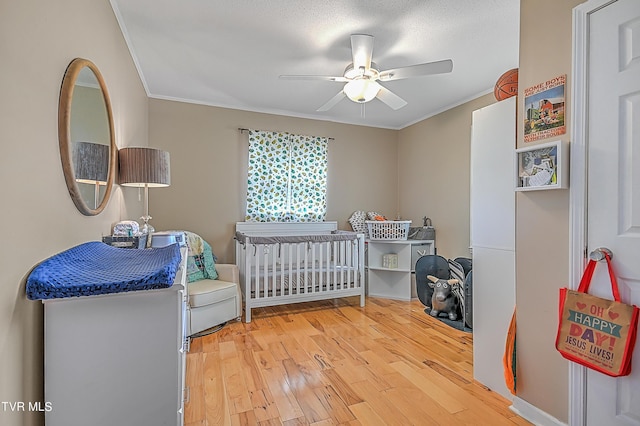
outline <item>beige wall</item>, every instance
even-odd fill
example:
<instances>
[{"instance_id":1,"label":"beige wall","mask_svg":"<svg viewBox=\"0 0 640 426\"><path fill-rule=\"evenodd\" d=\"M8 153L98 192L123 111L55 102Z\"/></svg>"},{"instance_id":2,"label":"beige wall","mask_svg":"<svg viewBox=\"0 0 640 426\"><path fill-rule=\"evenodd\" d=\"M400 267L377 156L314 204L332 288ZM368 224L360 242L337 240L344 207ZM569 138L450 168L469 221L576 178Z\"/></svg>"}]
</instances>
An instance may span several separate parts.
<instances>
[{"instance_id":1,"label":"beige wall","mask_svg":"<svg viewBox=\"0 0 640 426\"><path fill-rule=\"evenodd\" d=\"M436 243L438 254L447 258L470 257L470 146L472 115L473 111L496 102L493 93L483 96L401 130L399 134L398 152L399 170L398 178L399 196L399 211L403 218L412 221L412 226L421 226L424 215L431 218L436 231Z\"/></svg>"},{"instance_id":2,"label":"beige wall","mask_svg":"<svg viewBox=\"0 0 640 426\"><path fill-rule=\"evenodd\" d=\"M415 225L421 225L424 214L431 217L437 229L438 252L448 257L469 256L469 162L471 114L475 110L496 101L490 94L399 131L280 116L155 99L151 99L149 109L150 145L171 152L172 182L170 188L150 189L150 212L155 229L187 229L200 234L211 243L221 261L233 262L233 235L235 222L243 220L246 183L247 134L238 132L238 128L250 128L327 136L335 139L329 142L327 220L337 220L341 229L350 229L347 220L355 210L376 210L392 218L399 214L404 219L411 219Z\"/></svg>"},{"instance_id":3,"label":"beige wall","mask_svg":"<svg viewBox=\"0 0 640 426\"><path fill-rule=\"evenodd\" d=\"M58 96L65 69L73 58L82 57L92 60L99 68L106 81L112 100L118 146L124 146L134 142L147 145L147 99L116 21L108 0L69 0L52 2L29 0L15 1L2 1L0 17L0 57L2 61L2 77L0 81L0 138L1 142L0 169L2 208L0 215L0 229L4 240L0 247L2 269L0 291L0 401L43 401L43 311L41 302L27 300L25 296L25 280L32 267L45 258L82 242L100 239L126 211L119 188L114 188L114 197L101 215L87 218L77 211L68 193L62 172L57 135ZM0 424L10 426L44 424L42 413L11 413L0 408ZM140 207L133 202L129 209L135 211Z\"/></svg>"},{"instance_id":4,"label":"beige wall","mask_svg":"<svg viewBox=\"0 0 640 426\"><path fill-rule=\"evenodd\" d=\"M518 396L533 405L564 422L568 421L568 364L556 351L554 346L557 324L558 288L568 285L569 261L569 190L545 191L521 192L516 195L516 280L518 371ZM527 1L521 0L519 92L523 93L524 89L562 74L567 74L566 95L566 107L570 109L572 17L572 9L584 1L578 0L559 2L553 0ZM518 99L518 147L524 146L523 136L524 98ZM571 110L566 113L567 133L559 139L570 140ZM555 138L526 144L546 142Z\"/></svg>"},{"instance_id":5,"label":"beige wall","mask_svg":"<svg viewBox=\"0 0 640 426\"><path fill-rule=\"evenodd\" d=\"M186 229L198 233L210 243L221 262L234 262L233 236L236 222L244 220L246 187L247 133L241 134L239 128L281 131L331 137L328 149L327 220L337 220L340 229L350 229L347 220L355 210L376 210L393 217L396 213L397 153L397 131L227 109L162 100L152 99L149 106L150 146L170 151L172 180L171 187L150 190L150 214L153 218L152 223L156 229Z\"/></svg>"}]
</instances>

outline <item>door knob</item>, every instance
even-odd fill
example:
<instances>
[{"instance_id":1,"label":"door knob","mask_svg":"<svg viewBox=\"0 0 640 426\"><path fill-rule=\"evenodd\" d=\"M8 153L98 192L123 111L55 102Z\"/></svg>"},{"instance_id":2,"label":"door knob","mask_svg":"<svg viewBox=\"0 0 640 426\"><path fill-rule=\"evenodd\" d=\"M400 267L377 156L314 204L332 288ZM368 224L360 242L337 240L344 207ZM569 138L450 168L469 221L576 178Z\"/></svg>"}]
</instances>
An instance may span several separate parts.
<instances>
[{"instance_id":1,"label":"door knob","mask_svg":"<svg viewBox=\"0 0 640 426\"><path fill-rule=\"evenodd\" d=\"M611 250L607 248L603 247L599 247L601 248L597 248L590 253L589 258L592 260L597 261L601 261L605 259L605 252L609 257L611 259L613 258L613 254Z\"/></svg>"}]
</instances>

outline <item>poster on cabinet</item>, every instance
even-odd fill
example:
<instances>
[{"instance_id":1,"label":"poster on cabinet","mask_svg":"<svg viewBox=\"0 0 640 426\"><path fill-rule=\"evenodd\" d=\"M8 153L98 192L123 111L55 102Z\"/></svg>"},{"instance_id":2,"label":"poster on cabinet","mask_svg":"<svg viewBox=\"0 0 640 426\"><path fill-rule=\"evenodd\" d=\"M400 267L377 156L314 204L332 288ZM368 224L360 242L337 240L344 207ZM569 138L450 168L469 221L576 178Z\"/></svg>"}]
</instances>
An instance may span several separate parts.
<instances>
[{"instance_id":1,"label":"poster on cabinet","mask_svg":"<svg viewBox=\"0 0 640 426\"><path fill-rule=\"evenodd\" d=\"M525 89L524 94L525 98L524 103L525 108L524 123L524 142L530 142L566 134L565 117L565 92L566 74L551 79L547 81Z\"/></svg>"}]
</instances>

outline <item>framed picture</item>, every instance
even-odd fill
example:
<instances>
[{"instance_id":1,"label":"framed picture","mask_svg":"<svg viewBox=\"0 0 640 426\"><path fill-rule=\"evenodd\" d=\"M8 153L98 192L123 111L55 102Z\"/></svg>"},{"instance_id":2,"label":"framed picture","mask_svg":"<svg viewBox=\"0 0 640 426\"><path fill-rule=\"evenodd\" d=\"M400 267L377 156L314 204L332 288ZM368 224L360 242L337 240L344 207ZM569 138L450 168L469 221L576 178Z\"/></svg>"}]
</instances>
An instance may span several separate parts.
<instances>
[{"instance_id":1,"label":"framed picture","mask_svg":"<svg viewBox=\"0 0 640 426\"><path fill-rule=\"evenodd\" d=\"M565 89L566 75L561 75L547 81L525 89L524 94L524 105L525 109L524 124L524 142L532 142L537 140L560 136L566 133L565 118Z\"/></svg>"},{"instance_id":2,"label":"framed picture","mask_svg":"<svg viewBox=\"0 0 640 426\"><path fill-rule=\"evenodd\" d=\"M517 149L515 157L517 174L515 187L516 191L524 191L550 189L562 189L568 187L567 177L568 165L568 143L561 141L553 141L548 143L538 144L533 146Z\"/></svg>"}]
</instances>

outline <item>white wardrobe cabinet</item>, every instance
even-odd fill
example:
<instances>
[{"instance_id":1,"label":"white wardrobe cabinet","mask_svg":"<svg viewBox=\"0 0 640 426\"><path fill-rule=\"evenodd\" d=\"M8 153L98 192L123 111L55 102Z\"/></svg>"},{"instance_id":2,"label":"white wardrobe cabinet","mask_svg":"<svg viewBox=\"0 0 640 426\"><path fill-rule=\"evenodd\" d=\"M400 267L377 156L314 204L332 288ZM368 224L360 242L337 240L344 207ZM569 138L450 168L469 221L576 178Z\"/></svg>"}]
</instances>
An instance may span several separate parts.
<instances>
[{"instance_id":1,"label":"white wardrobe cabinet","mask_svg":"<svg viewBox=\"0 0 640 426\"><path fill-rule=\"evenodd\" d=\"M508 328L515 306L515 193L514 178L516 174L514 158L516 135L516 97L512 97L473 112L471 148L471 198L470 202L471 218L471 243L473 256L473 349L474 379L511 400L512 396L505 385L502 361Z\"/></svg>"}]
</instances>

